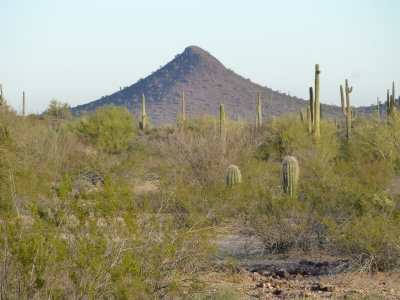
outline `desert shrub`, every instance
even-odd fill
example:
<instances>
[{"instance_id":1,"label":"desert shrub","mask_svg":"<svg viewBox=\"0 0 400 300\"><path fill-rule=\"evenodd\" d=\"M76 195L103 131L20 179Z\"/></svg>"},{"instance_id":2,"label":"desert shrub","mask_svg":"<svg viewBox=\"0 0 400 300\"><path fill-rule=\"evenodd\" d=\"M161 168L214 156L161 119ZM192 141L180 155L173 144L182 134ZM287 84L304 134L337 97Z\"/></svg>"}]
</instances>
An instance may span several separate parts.
<instances>
[{"instance_id":1,"label":"desert shrub","mask_svg":"<svg viewBox=\"0 0 400 300\"><path fill-rule=\"evenodd\" d=\"M82 117L80 125L78 129L88 141L92 143L96 146L110 153L121 153L122 151L127 149L128 141L133 135L135 130L134 123L134 116L130 113L126 107L118 107L114 105L106 105L96 109L90 114Z\"/></svg>"},{"instance_id":2,"label":"desert shrub","mask_svg":"<svg viewBox=\"0 0 400 300\"><path fill-rule=\"evenodd\" d=\"M357 122L357 126L354 131L355 135L355 140L352 147L357 147L358 153L354 148L353 152L355 152L360 156L369 161L378 160L387 160L392 162L398 160L400 156L400 147L398 146L400 141L400 117L393 117L390 123L375 117L363 117Z\"/></svg>"},{"instance_id":3,"label":"desert shrub","mask_svg":"<svg viewBox=\"0 0 400 300\"><path fill-rule=\"evenodd\" d=\"M373 273L392 269L397 265L400 258L400 251L396 244L400 233L398 226L398 218L394 217L390 212L379 211L379 212L371 210L371 212L367 212L360 216L354 215L339 223L329 219L324 220L329 229L329 238L335 250L352 258L354 266L369 273ZM389 202L384 205L392 205Z\"/></svg>"},{"instance_id":4,"label":"desert shrub","mask_svg":"<svg viewBox=\"0 0 400 300\"><path fill-rule=\"evenodd\" d=\"M224 179L224 174L227 167L232 164L238 164L251 158L259 145L261 140L261 136L255 127L246 127L235 122L228 122L226 126L226 131L222 139L218 120L209 116L201 116L203 117L191 118L185 125L185 127L177 126L166 128L154 142L160 153L174 168L175 174L181 181L193 183L207 183L216 182Z\"/></svg>"},{"instance_id":5,"label":"desert shrub","mask_svg":"<svg viewBox=\"0 0 400 300\"><path fill-rule=\"evenodd\" d=\"M264 199L268 202L258 207L261 211L256 211L253 215L249 217L249 222L255 234L259 237L263 244L265 252L273 254L282 253L293 250L301 250L306 251L319 249L323 244L325 236L325 228L317 216L314 216L307 203L299 203L295 198L287 197L278 199Z\"/></svg>"},{"instance_id":6,"label":"desert shrub","mask_svg":"<svg viewBox=\"0 0 400 300\"><path fill-rule=\"evenodd\" d=\"M52 99L50 103L46 110L44 111L44 115L49 117L53 117L57 119L68 119L72 118L72 114L70 109L70 105L68 103L64 103L55 99Z\"/></svg>"},{"instance_id":7,"label":"desert shrub","mask_svg":"<svg viewBox=\"0 0 400 300\"><path fill-rule=\"evenodd\" d=\"M309 134L301 120L298 116L287 115L280 118L275 118L269 121L265 133L265 137L260 154L263 159L277 160L281 161L286 156L294 156L301 162L310 162L320 166L324 166L335 158L338 155L339 145L336 138L336 128L331 124L323 120L321 122L321 136L317 141L312 134Z\"/></svg>"}]
</instances>

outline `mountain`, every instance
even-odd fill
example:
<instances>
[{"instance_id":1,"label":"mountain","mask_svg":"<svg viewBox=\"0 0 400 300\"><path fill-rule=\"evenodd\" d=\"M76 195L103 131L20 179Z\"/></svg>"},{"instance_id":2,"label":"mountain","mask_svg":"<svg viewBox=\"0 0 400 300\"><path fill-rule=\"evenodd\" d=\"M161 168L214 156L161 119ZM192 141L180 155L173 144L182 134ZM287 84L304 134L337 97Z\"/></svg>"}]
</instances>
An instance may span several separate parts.
<instances>
[{"instance_id":1,"label":"mountain","mask_svg":"<svg viewBox=\"0 0 400 300\"><path fill-rule=\"evenodd\" d=\"M255 122L258 100L258 92L261 93L263 116L265 122L269 116L277 116L288 113L298 113L300 108L308 106L308 101L276 91L252 82L246 79L227 68L217 59L208 52L196 46L189 46L180 54L176 55L174 59L147 77L110 95L104 96L97 100L83 105L77 106L71 110L77 115L84 111L92 111L97 107L107 104L124 105L136 116L140 116L142 92L146 99L146 112L154 126L173 123L176 119L181 110L182 88L185 92L186 114L193 115L209 114L214 115L219 115L219 104L224 104L226 113L230 118L235 119L246 117L248 122ZM322 104L323 117L342 117L340 107Z\"/></svg>"}]
</instances>

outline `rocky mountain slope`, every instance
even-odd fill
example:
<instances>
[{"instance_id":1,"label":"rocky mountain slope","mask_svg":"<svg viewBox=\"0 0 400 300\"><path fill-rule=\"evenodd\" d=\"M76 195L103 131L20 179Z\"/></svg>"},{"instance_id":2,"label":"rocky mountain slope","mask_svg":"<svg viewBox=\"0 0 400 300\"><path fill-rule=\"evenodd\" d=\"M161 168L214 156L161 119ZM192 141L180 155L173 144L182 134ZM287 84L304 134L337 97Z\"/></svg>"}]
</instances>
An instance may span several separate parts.
<instances>
[{"instance_id":1,"label":"rocky mountain slope","mask_svg":"<svg viewBox=\"0 0 400 300\"><path fill-rule=\"evenodd\" d=\"M181 111L182 90L184 90L186 103L186 114L193 115L210 114L216 116L219 112L219 104L224 103L227 115L234 120L246 117L247 122L255 122L257 110L258 91L261 95L264 122L271 116L277 116L288 113L299 113L300 108L308 106L308 101L276 91L270 88L262 86L242 77L226 67L217 59L208 52L196 46L189 46L180 54L176 55L174 59L147 77L110 95L106 95L95 101L72 108L74 114L79 116L83 111L93 111L96 107L106 104L124 105L138 117L141 111L141 98L144 93L146 100L146 112L150 118L152 125L157 126L174 122ZM336 117L343 118L339 107L322 104L323 117Z\"/></svg>"}]
</instances>

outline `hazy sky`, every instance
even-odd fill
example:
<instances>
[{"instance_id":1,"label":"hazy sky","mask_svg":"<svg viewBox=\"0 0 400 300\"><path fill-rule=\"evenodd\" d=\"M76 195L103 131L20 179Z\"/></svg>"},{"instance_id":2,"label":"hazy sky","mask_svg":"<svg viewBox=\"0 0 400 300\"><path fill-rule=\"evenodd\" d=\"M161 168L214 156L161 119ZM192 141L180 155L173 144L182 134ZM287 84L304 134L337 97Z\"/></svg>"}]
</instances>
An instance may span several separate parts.
<instances>
[{"instance_id":1,"label":"hazy sky","mask_svg":"<svg viewBox=\"0 0 400 300\"><path fill-rule=\"evenodd\" d=\"M26 92L28 113L41 113L53 98L74 106L90 102L136 82L170 61L190 45L196 45L211 53L227 67L256 83L303 98L308 100L308 88L314 85L314 64L319 63L321 71L321 102L340 106L340 86L347 78L353 89L351 96L352 104L356 106L375 104L378 96L381 101L386 101L386 90L390 88L392 81L396 81L400 92L400 0L279 0L275 1L263 0L115 0L111 1L97 0L0 0L0 80L6 100L18 111L22 109L22 91Z\"/></svg>"}]
</instances>

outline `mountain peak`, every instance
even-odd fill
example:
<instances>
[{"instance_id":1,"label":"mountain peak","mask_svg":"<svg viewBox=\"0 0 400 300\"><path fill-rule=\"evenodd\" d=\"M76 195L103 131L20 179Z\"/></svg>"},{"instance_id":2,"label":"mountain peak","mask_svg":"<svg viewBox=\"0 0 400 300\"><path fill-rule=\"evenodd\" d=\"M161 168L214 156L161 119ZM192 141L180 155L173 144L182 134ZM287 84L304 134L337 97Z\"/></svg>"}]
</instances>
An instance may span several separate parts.
<instances>
[{"instance_id":1,"label":"mountain peak","mask_svg":"<svg viewBox=\"0 0 400 300\"><path fill-rule=\"evenodd\" d=\"M193 54L204 55L211 56L211 54L205 50L197 46L193 45L186 47L183 53L181 54Z\"/></svg>"},{"instance_id":2,"label":"mountain peak","mask_svg":"<svg viewBox=\"0 0 400 300\"><path fill-rule=\"evenodd\" d=\"M191 115L209 114L214 115L219 114L219 107L221 103L225 104L225 109L228 116L233 119L246 117L249 122L254 122L257 112L258 92L261 92L261 98L263 105L263 116L265 121L268 116L278 116L285 113L299 111L299 107L304 107L309 104L305 101L256 84L228 69L216 58L205 50L195 45L191 45L185 48L181 54L177 54L174 59L145 78L110 95L103 96L101 99L73 108L75 115L79 115L78 111L93 111L96 107L106 104L124 105L137 116L140 115L142 93L146 98L146 110L154 126L173 123L181 110L182 88L185 92L186 114Z\"/></svg>"}]
</instances>

